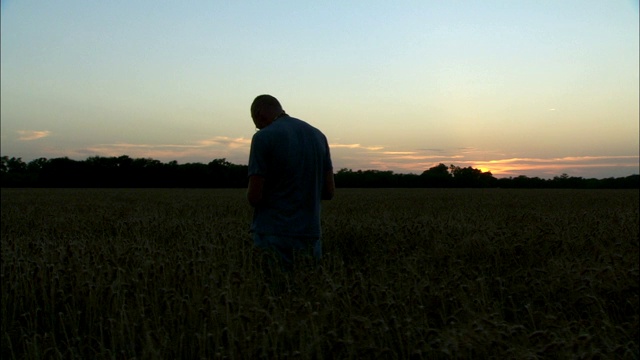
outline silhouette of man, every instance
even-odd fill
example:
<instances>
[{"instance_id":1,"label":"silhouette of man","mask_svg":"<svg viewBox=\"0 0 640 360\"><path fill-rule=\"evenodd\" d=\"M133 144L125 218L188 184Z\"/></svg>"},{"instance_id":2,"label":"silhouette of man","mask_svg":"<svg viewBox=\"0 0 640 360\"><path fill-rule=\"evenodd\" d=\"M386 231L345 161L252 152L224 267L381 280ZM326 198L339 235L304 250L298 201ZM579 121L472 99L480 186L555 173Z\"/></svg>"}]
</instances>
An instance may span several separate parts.
<instances>
[{"instance_id":1,"label":"silhouette of man","mask_svg":"<svg viewBox=\"0 0 640 360\"><path fill-rule=\"evenodd\" d=\"M295 256L304 255L320 260L322 255L321 226L320 222L321 200L329 200L333 197L335 189L333 170L327 139L321 131L301 120L287 115L276 98L269 95L261 95L256 97L251 106L251 115L257 131L252 138L248 169L249 181L247 196L249 203L255 208L251 228L254 244L258 248L275 253L283 269L292 270Z\"/></svg>"}]
</instances>

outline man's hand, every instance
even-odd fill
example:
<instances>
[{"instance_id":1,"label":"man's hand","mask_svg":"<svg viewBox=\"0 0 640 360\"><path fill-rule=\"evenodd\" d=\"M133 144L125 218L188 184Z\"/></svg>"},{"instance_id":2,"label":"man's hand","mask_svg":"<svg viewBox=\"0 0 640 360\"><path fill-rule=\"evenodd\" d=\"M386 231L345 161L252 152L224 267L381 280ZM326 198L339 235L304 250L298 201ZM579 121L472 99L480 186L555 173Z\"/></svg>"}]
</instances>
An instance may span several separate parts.
<instances>
[{"instance_id":1,"label":"man's hand","mask_svg":"<svg viewBox=\"0 0 640 360\"><path fill-rule=\"evenodd\" d=\"M335 186L334 175L332 170L329 170L325 172L322 193L322 200L331 200L333 197L335 193Z\"/></svg>"},{"instance_id":2,"label":"man's hand","mask_svg":"<svg viewBox=\"0 0 640 360\"><path fill-rule=\"evenodd\" d=\"M262 199L263 195L264 181L264 177L255 175L249 177L249 183L247 191L247 198L251 206L255 207L259 204Z\"/></svg>"}]
</instances>

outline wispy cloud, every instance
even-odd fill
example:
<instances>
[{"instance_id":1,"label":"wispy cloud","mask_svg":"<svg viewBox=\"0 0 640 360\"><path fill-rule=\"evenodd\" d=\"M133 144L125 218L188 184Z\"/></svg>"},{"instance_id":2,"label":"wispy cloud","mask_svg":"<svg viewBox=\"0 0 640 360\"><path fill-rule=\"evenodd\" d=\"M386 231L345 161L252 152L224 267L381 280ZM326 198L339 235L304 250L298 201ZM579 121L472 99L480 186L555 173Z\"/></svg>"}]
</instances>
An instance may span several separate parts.
<instances>
[{"instance_id":1,"label":"wispy cloud","mask_svg":"<svg viewBox=\"0 0 640 360\"><path fill-rule=\"evenodd\" d=\"M163 161L167 161L178 160L182 162L207 162L219 158L225 158L234 163L246 163L248 156L250 144L251 140L246 138L235 138L223 136L215 136L208 138L196 140L189 143L179 144L120 143L106 144L99 144L71 151L67 150L61 151L61 156L74 156L78 157L97 156L116 156L127 155L136 158L151 158Z\"/></svg>"},{"instance_id":2,"label":"wispy cloud","mask_svg":"<svg viewBox=\"0 0 640 360\"><path fill-rule=\"evenodd\" d=\"M381 151L351 151L360 149L371 148L360 144L346 146L338 146L344 150L334 155L334 165L338 168L347 168L369 170L390 170L398 172L419 173L439 164L452 165L463 167L471 167L491 172L495 177L504 177L525 175L549 178L565 173L572 176L593 177L624 176L639 172L639 155L591 156L541 157L506 157L502 151L492 150L484 150L472 147L461 147L449 149L418 149L412 150L392 149Z\"/></svg>"},{"instance_id":3,"label":"wispy cloud","mask_svg":"<svg viewBox=\"0 0 640 360\"><path fill-rule=\"evenodd\" d=\"M387 149L383 146L366 146L359 144L330 144L332 150L338 149L341 151L333 151L334 163L334 167L339 168L345 168L369 170L389 170L401 172L416 172L420 173L425 170L442 162L449 164L454 160L465 158L460 149L451 150L441 149L416 149L412 150L396 149Z\"/></svg>"},{"instance_id":4,"label":"wispy cloud","mask_svg":"<svg viewBox=\"0 0 640 360\"><path fill-rule=\"evenodd\" d=\"M232 149L240 148L250 146L251 140L246 138L233 138L222 136L217 136L212 138L201 140L196 142L197 146L207 147L214 146L225 146Z\"/></svg>"},{"instance_id":5,"label":"wispy cloud","mask_svg":"<svg viewBox=\"0 0 640 360\"><path fill-rule=\"evenodd\" d=\"M23 141L30 141L39 139L47 137L51 135L51 131L47 131L21 130L16 131L19 135L18 140Z\"/></svg>"},{"instance_id":6,"label":"wispy cloud","mask_svg":"<svg viewBox=\"0 0 640 360\"><path fill-rule=\"evenodd\" d=\"M379 146L364 146L360 144L329 144L330 148L335 149L341 148L354 149L362 149L364 150L375 151L381 150L385 147Z\"/></svg>"},{"instance_id":7,"label":"wispy cloud","mask_svg":"<svg viewBox=\"0 0 640 360\"><path fill-rule=\"evenodd\" d=\"M416 153L415 151L384 151L383 154L388 155L412 155Z\"/></svg>"},{"instance_id":8,"label":"wispy cloud","mask_svg":"<svg viewBox=\"0 0 640 360\"><path fill-rule=\"evenodd\" d=\"M499 164L514 163L520 163L524 162L531 163L566 163L587 162L610 161L614 159L621 159L625 160L634 159L638 159L638 155L627 155L623 156L570 156L566 157L546 158L514 158L495 160L491 160L487 163Z\"/></svg>"},{"instance_id":9,"label":"wispy cloud","mask_svg":"<svg viewBox=\"0 0 640 360\"><path fill-rule=\"evenodd\" d=\"M508 158L473 162L477 167L488 168L493 172L503 176L517 176L521 175L545 177L549 177L566 173L572 176L593 177L600 177L617 176L613 173L617 171L619 176L639 173L640 163L640 157L637 155L614 155L612 156L575 156L544 158Z\"/></svg>"}]
</instances>

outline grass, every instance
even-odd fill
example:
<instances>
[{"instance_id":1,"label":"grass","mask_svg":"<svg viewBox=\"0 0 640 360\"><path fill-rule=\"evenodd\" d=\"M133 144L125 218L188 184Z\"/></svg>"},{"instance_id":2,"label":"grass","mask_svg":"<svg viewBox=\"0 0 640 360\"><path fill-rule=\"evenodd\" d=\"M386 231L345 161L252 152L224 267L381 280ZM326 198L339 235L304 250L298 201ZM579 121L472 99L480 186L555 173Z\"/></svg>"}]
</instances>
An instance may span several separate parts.
<instances>
[{"instance_id":1,"label":"grass","mask_svg":"<svg viewBox=\"0 0 640 360\"><path fill-rule=\"evenodd\" d=\"M2 189L1 227L2 327L1 332L2 358L84 358L113 359L200 358L204 359L283 358L315 359L400 358L638 358L639 318L639 190L373 189L338 189L336 199L323 204L324 258L321 267L301 267L291 276L278 279L291 283L291 291L278 291L266 282L248 233L251 211L244 198L244 190Z\"/></svg>"}]
</instances>

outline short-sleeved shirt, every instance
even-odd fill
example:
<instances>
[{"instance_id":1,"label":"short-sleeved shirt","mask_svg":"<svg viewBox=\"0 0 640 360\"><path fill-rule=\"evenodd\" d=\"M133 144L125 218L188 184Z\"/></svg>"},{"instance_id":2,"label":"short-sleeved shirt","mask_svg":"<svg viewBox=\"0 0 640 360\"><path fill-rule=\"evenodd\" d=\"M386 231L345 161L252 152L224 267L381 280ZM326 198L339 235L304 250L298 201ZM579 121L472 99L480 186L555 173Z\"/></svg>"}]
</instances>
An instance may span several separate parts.
<instances>
[{"instance_id":1,"label":"short-sleeved shirt","mask_svg":"<svg viewBox=\"0 0 640 360\"><path fill-rule=\"evenodd\" d=\"M268 126L255 133L252 139L248 169L248 176L260 176L265 178L262 201L255 207L250 231L264 234L301 237L320 237L321 233L320 221L321 199L325 172L332 169L332 164L327 139L321 131L301 120L288 116L284 116L276 120Z\"/></svg>"}]
</instances>

